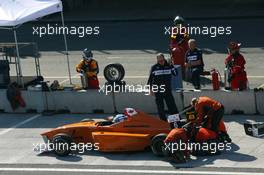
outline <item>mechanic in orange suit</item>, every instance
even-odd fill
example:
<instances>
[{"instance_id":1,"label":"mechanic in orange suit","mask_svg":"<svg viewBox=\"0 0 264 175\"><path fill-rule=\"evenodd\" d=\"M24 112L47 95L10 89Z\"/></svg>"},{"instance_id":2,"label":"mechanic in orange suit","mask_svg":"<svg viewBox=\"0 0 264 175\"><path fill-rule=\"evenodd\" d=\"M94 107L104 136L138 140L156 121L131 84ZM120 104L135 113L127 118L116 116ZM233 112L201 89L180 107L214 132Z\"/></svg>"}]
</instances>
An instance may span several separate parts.
<instances>
[{"instance_id":1,"label":"mechanic in orange suit","mask_svg":"<svg viewBox=\"0 0 264 175\"><path fill-rule=\"evenodd\" d=\"M239 51L240 47L241 44L236 42L230 42L229 45L229 54L225 60L225 64L229 71L228 72L229 76L228 80L231 84L231 89L234 90L243 90L247 89L247 82L248 84L247 75L245 70L245 66L246 62L243 56L244 55L241 55Z\"/></svg>"},{"instance_id":2,"label":"mechanic in orange suit","mask_svg":"<svg viewBox=\"0 0 264 175\"><path fill-rule=\"evenodd\" d=\"M232 141L228 134L223 120L224 108L222 104L208 97L201 97L197 98L192 98L192 105L195 109L196 113L196 119L192 120L188 120L187 116L187 123L181 128L176 128L172 129L170 133L169 133L164 141L165 144L174 143L179 143L179 141L186 144L190 142L201 143L206 142L210 140L217 140L220 142L230 142ZM190 151L186 146L186 150L181 150L184 154L184 159L189 159ZM198 150L191 150L194 151L200 151Z\"/></svg>"},{"instance_id":3,"label":"mechanic in orange suit","mask_svg":"<svg viewBox=\"0 0 264 175\"><path fill-rule=\"evenodd\" d=\"M198 126L202 126L202 127L210 129L218 133L219 129L219 125L223 117L224 113L224 106L219 102L208 97L207 97L203 96L205 97L193 98L192 100L192 104L195 108L196 113L197 111L197 116L196 123Z\"/></svg>"},{"instance_id":4,"label":"mechanic in orange suit","mask_svg":"<svg viewBox=\"0 0 264 175\"><path fill-rule=\"evenodd\" d=\"M79 73L86 74L87 81L88 87L86 88L91 89L99 89L99 83L97 75L98 75L99 71L99 69L97 61L93 59L93 54L90 50L86 49L84 49L83 54L83 60L77 65L76 66L76 71Z\"/></svg>"}]
</instances>

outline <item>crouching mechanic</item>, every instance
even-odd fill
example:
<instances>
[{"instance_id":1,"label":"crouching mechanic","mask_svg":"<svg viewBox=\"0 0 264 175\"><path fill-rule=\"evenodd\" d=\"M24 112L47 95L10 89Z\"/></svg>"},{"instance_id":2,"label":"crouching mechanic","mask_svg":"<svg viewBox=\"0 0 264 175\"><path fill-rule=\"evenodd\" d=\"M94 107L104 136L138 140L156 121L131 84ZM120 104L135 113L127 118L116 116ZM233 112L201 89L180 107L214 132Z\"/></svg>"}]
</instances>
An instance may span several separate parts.
<instances>
[{"instance_id":1,"label":"crouching mechanic","mask_svg":"<svg viewBox=\"0 0 264 175\"><path fill-rule=\"evenodd\" d=\"M208 97L207 97L203 96L205 97L193 98L191 104L194 107L197 114L196 124L205 128L207 128L218 133L218 128L219 124L223 117L224 113L224 106L219 102Z\"/></svg>"},{"instance_id":2,"label":"crouching mechanic","mask_svg":"<svg viewBox=\"0 0 264 175\"><path fill-rule=\"evenodd\" d=\"M195 124L190 121L181 128L173 128L170 132L166 137L164 141L164 148L162 151L163 155L168 157L177 163L184 163L190 159L190 154L197 156L214 155L221 154L221 149L216 146L217 143L231 143L231 138L225 138L213 131L203 127L199 127ZM226 134L228 137L225 125L222 120L219 124L219 131ZM207 145L208 147L203 148L202 145ZM212 146L208 145L212 144ZM200 147L196 145L202 146Z\"/></svg>"},{"instance_id":3,"label":"crouching mechanic","mask_svg":"<svg viewBox=\"0 0 264 175\"><path fill-rule=\"evenodd\" d=\"M150 89L152 93L154 93L158 111L160 119L166 121L167 121L167 119L165 114L164 103L164 99L166 103L169 111L169 114L174 114L178 113L178 110L173 97L171 87L171 78L172 74L176 75L176 71L172 65L168 64L163 54L159 53L157 56L157 64L153 65L151 68L149 79L147 84L150 85ZM155 88L155 93L154 91Z\"/></svg>"},{"instance_id":4,"label":"crouching mechanic","mask_svg":"<svg viewBox=\"0 0 264 175\"><path fill-rule=\"evenodd\" d=\"M97 61L93 59L93 53L89 50L87 48L83 50L83 60L76 66L76 70L78 73L82 73L86 79L86 80L87 87L85 88L92 89L99 89L99 83L97 75L98 75L99 71L99 69Z\"/></svg>"},{"instance_id":5,"label":"crouching mechanic","mask_svg":"<svg viewBox=\"0 0 264 175\"><path fill-rule=\"evenodd\" d=\"M213 126L218 129L216 131L212 130L212 119L216 119L218 118L210 117L204 117L206 114L213 113L209 115L211 116L215 115L220 117L217 119L222 118L222 105L218 102L207 97L201 97L198 99L196 98L192 99L192 107L187 109L186 116L186 124L180 128L175 128L171 130L164 141L165 147L163 154L168 157L173 159L176 163L181 163L185 162L190 158L190 154L198 156L211 155L221 154L221 150L213 144L222 143L231 143L231 140L228 134L223 120L222 119L219 121L217 126ZM196 145L211 144L214 145L207 148L209 149L203 149L203 147L188 147L189 143L193 143ZM198 121L204 116L203 122ZM206 125L205 120L208 120L207 124ZM214 108L210 111L210 108Z\"/></svg>"},{"instance_id":6,"label":"crouching mechanic","mask_svg":"<svg viewBox=\"0 0 264 175\"><path fill-rule=\"evenodd\" d=\"M229 45L229 54L225 61L225 64L227 68L228 72L228 82L231 83L231 89L234 90L243 90L247 89L247 82L248 84L247 75L245 70L245 66L246 62L243 56L244 55L241 55L239 51L240 47L241 44L236 42L230 42Z\"/></svg>"}]
</instances>

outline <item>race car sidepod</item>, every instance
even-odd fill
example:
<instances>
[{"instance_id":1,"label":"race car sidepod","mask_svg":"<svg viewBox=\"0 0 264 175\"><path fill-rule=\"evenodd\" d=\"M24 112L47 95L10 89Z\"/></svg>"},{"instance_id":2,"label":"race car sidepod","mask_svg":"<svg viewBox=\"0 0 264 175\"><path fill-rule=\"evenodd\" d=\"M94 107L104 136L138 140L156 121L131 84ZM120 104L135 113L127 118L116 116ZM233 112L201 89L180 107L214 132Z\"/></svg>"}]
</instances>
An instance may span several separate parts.
<instances>
[{"instance_id":1,"label":"race car sidepod","mask_svg":"<svg viewBox=\"0 0 264 175\"><path fill-rule=\"evenodd\" d=\"M94 140L94 144L95 143L98 145L99 151L104 152L113 152L138 151L143 150L149 146L150 144L150 138L149 140L150 135L148 134L127 133L119 132L92 132L92 136Z\"/></svg>"}]
</instances>

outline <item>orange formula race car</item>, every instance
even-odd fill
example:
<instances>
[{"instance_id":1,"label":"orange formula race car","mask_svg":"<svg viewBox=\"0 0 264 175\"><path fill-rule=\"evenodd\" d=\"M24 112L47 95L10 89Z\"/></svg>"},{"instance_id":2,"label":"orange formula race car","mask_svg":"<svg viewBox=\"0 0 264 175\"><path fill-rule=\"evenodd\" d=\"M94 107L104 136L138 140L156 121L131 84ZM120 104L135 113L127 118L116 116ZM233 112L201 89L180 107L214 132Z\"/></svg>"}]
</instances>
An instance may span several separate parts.
<instances>
[{"instance_id":1,"label":"orange formula race car","mask_svg":"<svg viewBox=\"0 0 264 175\"><path fill-rule=\"evenodd\" d=\"M162 133L167 134L171 131L169 123L163 121L158 118L136 110L132 108L126 108L123 114L119 114L115 116L110 119L104 121L96 122L93 120L86 120L76 123L65 125L51 130L47 132L41 134L46 144L47 145L52 146L54 153L60 156L65 156L71 153L74 145L83 144L90 144L94 147L96 147L95 151L96 150L103 152L117 152L136 151L140 151L144 150L151 145L151 141L153 137Z\"/></svg>"}]
</instances>

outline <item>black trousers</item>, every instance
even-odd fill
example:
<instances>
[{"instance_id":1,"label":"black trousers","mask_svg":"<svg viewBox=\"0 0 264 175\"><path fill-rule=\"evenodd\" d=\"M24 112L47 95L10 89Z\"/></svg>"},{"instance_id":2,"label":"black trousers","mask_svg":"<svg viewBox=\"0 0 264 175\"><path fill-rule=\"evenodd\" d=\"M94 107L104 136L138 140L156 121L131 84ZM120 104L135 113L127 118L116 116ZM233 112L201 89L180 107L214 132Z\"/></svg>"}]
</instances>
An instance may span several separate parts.
<instances>
[{"instance_id":1,"label":"black trousers","mask_svg":"<svg viewBox=\"0 0 264 175\"><path fill-rule=\"evenodd\" d=\"M211 120L211 130L218 132L218 130L219 124L223 117L224 113L224 107L221 107L220 109L214 112Z\"/></svg>"},{"instance_id":2,"label":"black trousers","mask_svg":"<svg viewBox=\"0 0 264 175\"><path fill-rule=\"evenodd\" d=\"M197 68L193 68L191 69L192 77L192 83L195 89L200 89L201 88L200 83L200 76L203 70L201 70L203 69L199 67Z\"/></svg>"},{"instance_id":3,"label":"black trousers","mask_svg":"<svg viewBox=\"0 0 264 175\"><path fill-rule=\"evenodd\" d=\"M158 113L161 120L167 121L165 110L164 101L164 99L168 108L169 114L174 114L178 113L178 110L171 91L167 91L167 90L164 92L159 92L155 93L155 95Z\"/></svg>"}]
</instances>

